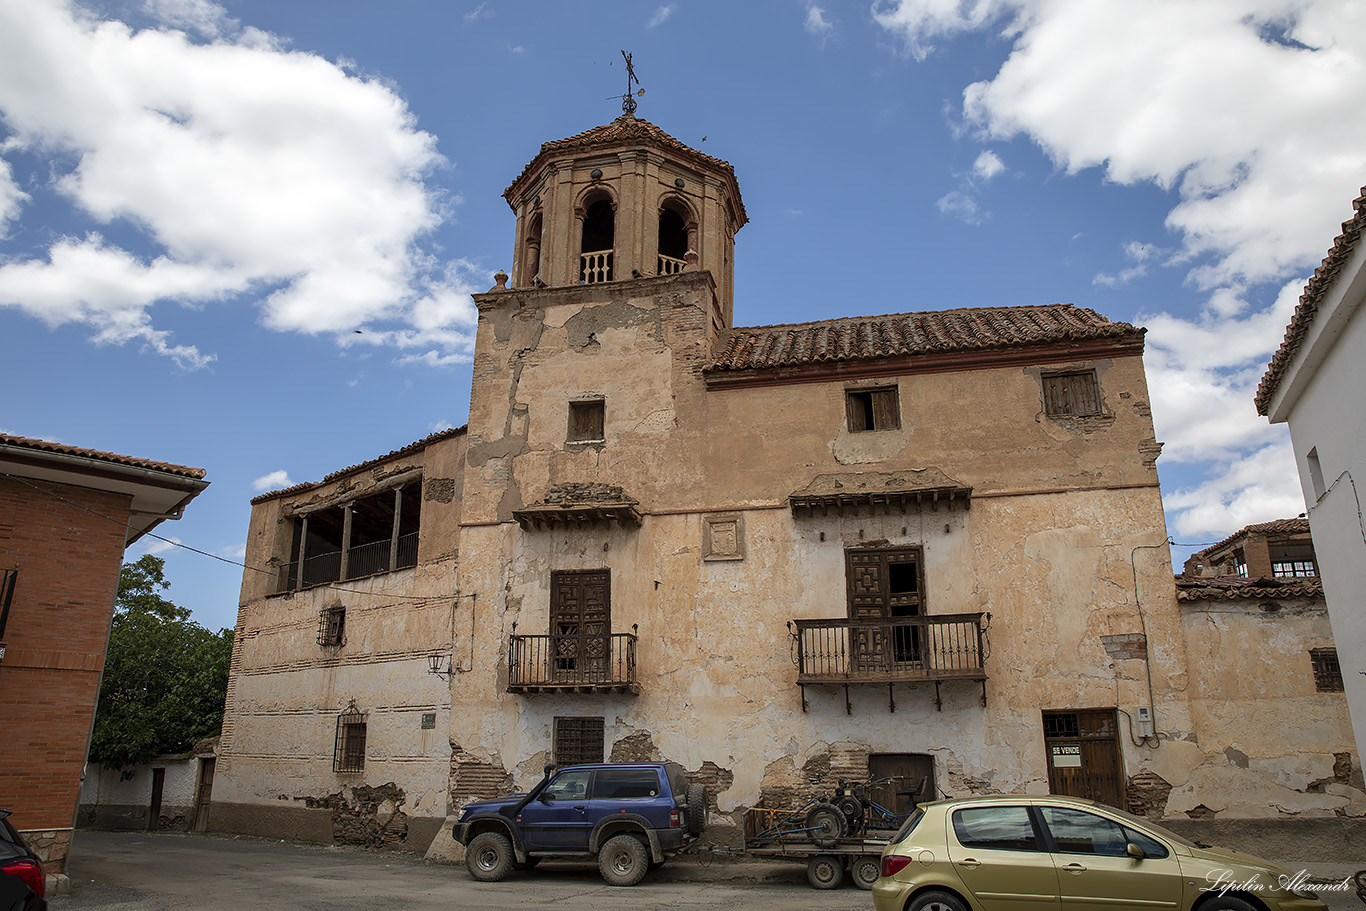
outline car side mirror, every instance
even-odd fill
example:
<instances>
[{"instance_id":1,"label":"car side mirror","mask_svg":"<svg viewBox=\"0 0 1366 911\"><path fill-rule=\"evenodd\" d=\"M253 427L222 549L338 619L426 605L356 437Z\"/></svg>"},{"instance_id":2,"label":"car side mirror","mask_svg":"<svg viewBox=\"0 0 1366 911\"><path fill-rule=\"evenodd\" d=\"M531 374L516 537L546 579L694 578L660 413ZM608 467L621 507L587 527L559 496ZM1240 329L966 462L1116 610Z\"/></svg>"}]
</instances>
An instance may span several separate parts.
<instances>
[{"instance_id":1,"label":"car side mirror","mask_svg":"<svg viewBox=\"0 0 1366 911\"><path fill-rule=\"evenodd\" d=\"M1132 843L1128 843L1126 846L1126 854L1131 857L1137 859L1144 859L1147 855L1139 845Z\"/></svg>"}]
</instances>

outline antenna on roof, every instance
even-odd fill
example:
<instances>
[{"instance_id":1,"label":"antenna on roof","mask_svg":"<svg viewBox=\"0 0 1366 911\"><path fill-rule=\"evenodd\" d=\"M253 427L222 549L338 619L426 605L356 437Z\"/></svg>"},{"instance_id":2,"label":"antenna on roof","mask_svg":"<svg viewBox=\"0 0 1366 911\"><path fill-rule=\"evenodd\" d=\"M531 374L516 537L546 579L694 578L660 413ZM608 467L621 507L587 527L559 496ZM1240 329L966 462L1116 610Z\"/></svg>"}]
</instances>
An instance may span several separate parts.
<instances>
[{"instance_id":1,"label":"antenna on roof","mask_svg":"<svg viewBox=\"0 0 1366 911\"><path fill-rule=\"evenodd\" d=\"M626 65L628 80L627 92L620 96L610 96L608 100L618 97L622 98L622 109L624 114L633 116L638 106L635 98L644 95L645 89L639 88L633 95L632 84L639 86L639 81L634 71L632 60L632 55L622 50L621 53Z\"/></svg>"}]
</instances>

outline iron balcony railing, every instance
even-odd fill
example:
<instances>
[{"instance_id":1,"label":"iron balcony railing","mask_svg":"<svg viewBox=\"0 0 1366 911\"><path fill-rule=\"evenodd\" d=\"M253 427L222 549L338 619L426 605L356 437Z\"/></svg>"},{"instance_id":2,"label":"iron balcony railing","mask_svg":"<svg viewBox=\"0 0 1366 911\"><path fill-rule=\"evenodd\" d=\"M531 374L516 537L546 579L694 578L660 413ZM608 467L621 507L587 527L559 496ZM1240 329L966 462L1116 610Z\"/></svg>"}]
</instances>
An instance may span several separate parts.
<instances>
[{"instance_id":1,"label":"iron balcony railing","mask_svg":"<svg viewBox=\"0 0 1366 911\"><path fill-rule=\"evenodd\" d=\"M396 550L392 540L382 540L350 548L347 554L345 575L342 570L342 551L338 550L307 556L302 565L302 577L299 572L300 564L296 561L281 565L278 592L284 592L330 582L343 581L415 566L417 562L419 534L415 532L398 537ZM391 555L396 551L397 558L390 567Z\"/></svg>"},{"instance_id":2,"label":"iron balcony railing","mask_svg":"<svg viewBox=\"0 0 1366 911\"><path fill-rule=\"evenodd\" d=\"M509 676L508 691L525 693L559 691L606 692L640 692L636 671L637 636L633 633L613 633L605 635L512 635L509 646Z\"/></svg>"},{"instance_id":3,"label":"iron balcony railing","mask_svg":"<svg viewBox=\"0 0 1366 911\"><path fill-rule=\"evenodd\" d=\"M966 613L877 620L796 620L794 634L799 685L822 683L889 683L969 679L985 680L984 660L987 652L982 623L983 613Z\"/></svg>"}]
</instances>

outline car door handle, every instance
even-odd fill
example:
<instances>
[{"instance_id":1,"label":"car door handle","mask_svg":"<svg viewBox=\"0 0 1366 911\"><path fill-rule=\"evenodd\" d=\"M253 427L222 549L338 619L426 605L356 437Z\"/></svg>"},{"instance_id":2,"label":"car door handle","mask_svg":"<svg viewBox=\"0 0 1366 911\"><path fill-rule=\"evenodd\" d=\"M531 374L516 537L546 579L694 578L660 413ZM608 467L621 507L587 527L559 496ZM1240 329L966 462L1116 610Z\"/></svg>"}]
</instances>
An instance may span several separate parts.
<instances>
[{"instance_id":1,"label":"car door handle","mask_svg":"<svg viewBox=\"0 0 1366 911\"><path fill-rule=\"evenodd\" d=\"M1088 869L1081 864L1073 862L1063 866L1061 869L1067 872L1076 875L1084 872Z\"/></svg>"},{"instance_id":2,"label":"car door handle","mask_svg":"<svg viewBox=\"0 0 1366 911\"><path fill-rule=\"evenodd\" d=\"M586 806L582 805L577 805L573 807L574 810L582 812L586 810Z\"/></svg>"},{"instance_id":3,"label":"car door handle","mask_svg":"<svg viewBox=\"0 0 1366 911\"><path fill-rule=\"evenodd\" d=\"M957 862L959 866L971 869L975 869L981 865L979 861L971 858L968 858Z\"/></svg>"}]
</instances>

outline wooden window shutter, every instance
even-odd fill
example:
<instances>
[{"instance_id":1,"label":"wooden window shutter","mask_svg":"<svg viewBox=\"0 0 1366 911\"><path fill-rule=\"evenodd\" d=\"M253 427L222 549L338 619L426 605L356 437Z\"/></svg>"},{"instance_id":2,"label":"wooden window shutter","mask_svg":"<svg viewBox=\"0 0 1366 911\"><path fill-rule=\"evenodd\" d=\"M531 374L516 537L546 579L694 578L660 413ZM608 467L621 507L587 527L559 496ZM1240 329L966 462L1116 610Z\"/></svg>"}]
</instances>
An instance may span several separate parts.
<instances>
[{"instance_id":1,"label":"wooden window shutter","mask_svg":"<svg viewBox=\"0 0 1366 911\"><path fill-rule=\"evenodd\" d=\"M862 394L855 392L847 392L846 399L848 428L850 432L859 432L868 430L866 415Z\"/></svg>"},{"instance_id":2,"label":"wooden window shutter","mask_svg":"<svg viewBox=\"0 0 1366 911\"><path fill-rule=\"evenodd\" d=\"M874 429L880 430L889 429L900 429L900 417L897 388L875 390L871 393Z\"/></svg>"}]
</instances>

